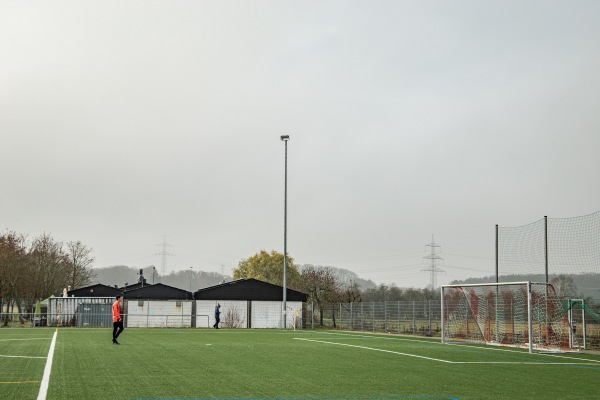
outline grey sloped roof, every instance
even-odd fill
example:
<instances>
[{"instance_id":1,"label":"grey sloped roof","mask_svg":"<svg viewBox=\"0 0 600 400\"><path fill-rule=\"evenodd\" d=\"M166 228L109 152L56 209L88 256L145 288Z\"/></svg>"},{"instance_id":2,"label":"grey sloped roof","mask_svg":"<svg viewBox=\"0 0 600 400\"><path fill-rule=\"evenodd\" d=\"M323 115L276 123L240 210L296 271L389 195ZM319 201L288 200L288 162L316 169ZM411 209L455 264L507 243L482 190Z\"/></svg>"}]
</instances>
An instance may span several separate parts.
<instances>
[{"instance_id":1,"label":"grey sloped roof","mask_svg":"<svg viewBox=\"0 0 600 400\"><path fill-rule=\"evenodd\" d=\"M282 301L283 297L283 287L251 278L252 279L241 279L206 288L198 290L194 294L195 300L237 300L260 301ZM304 293L287 288L286 293L286 301L297 301L306 302L308 295Z\"/></svg>"}]
</instances>

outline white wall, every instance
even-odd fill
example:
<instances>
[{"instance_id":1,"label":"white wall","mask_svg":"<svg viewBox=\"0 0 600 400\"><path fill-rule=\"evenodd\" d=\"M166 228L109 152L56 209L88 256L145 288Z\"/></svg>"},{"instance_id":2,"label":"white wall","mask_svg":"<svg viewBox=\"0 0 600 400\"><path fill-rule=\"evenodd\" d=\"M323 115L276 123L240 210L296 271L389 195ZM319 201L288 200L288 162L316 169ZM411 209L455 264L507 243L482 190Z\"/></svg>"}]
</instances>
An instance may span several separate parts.
<instances>
[{"instance_id":1,"label":"white wall","mask_svg":"<svg viewBox=\"0 0 600 400\"><path fill-rule=\"evenodd\" d=\"M192 301L165 301L131 300L127 300L127 316L126 323L127 327L191 327L191 321Z\"/></svg>"},{"instance_id":2,"label":"white wall","mask_svg":"<svg viewBox=\"0 0 600 400\"><path fill-rule=\"evenodd\" d=\"M251 319L252 323L252 328L281 328L283 324L283 305L281 301L252 301L252 315ZM294 329L294 317L296 311L298 315L296 328L301 330L302 302L286 302L287 307L286 324L288 329Z\"/></svg>"},{"instance_id":3,"label":"white wall","mask_svg":"<svg viewBox=\"0 0 600 400\"><path fill-rule=\"evenodd\" d=\"M247 301L243 301L221 300L217 301L213 300L198 300L196 303L196 327L203 328L211 327L215 324L214 311L218 302L221 306L221 311L220 318L221 322L219 326L225 328L231 323L234 323L236 328L247 328Z\"/></svg>"},{"instance_id":4,"label":"white wall","mask_svg":"<svg viewBox=\"0 0 600 400\"><path fill-rule=\"evenodd\" d=\"M127 300L127 312L126 327L192 327L191 319L192 301L169 301ZM238 328L247 328L248 301L208 300L197 300L196 305L196 328L211 328L215 322L214 310L217 303L221 304L221 322L220 327L225 328L233 327ZM251 307L252 311L251 320L252 324L251 328L273 328L277 329L282 327L282 301L253 301ZM287 301L287 329L302 329L302 302L293 302Z\"/></svg>"}]
</instances>

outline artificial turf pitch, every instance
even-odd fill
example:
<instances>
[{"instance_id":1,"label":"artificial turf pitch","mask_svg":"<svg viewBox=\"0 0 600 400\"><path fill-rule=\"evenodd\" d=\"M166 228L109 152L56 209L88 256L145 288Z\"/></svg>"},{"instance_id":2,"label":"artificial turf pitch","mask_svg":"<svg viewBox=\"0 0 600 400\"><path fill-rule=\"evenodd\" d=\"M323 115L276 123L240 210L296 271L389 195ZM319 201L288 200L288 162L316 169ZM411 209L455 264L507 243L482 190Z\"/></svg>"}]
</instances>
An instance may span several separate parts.
<instances>
[{"instance_id":1,"label":"artificial turf pitch","mask_svg":"<svg viewBox=\"0 0 600 400\"><path fill-rule=\"evenodd\" d=\"M119 339L121 345L111 344L111 329L58 328L46 399L320 399L599 399L597 384L600 375L600 356L591 354L531 354L521 350L493 347L442 345L439 340L416 337L327 331L168 329L126 329ZM54 329L2 329L0 333L0 399L37 399Z\"/></svg>"}]
</instances>

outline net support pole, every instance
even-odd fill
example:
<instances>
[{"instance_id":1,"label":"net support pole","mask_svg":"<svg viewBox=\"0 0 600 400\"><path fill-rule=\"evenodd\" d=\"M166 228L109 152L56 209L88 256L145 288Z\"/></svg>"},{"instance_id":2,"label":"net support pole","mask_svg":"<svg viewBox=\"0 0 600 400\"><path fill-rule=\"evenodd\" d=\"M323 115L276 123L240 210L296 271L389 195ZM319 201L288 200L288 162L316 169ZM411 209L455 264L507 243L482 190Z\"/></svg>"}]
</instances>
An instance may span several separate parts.
<instances>
[{"instance_id":1,"label":"net support pole","mask_svg":"<svg viewBox=\"0 0 600 400\"><path fill-rule=\"evenodd\" d=\"M496 341L500 341L500 333L498 327L498 286L496 286L496 306L495 325L494 329L496 332ZM498 283L500 279L499 275L498 260L498 224L496 224L496 283Z\"/></svg>"},{"instance_id":2,"label":"net support pole","mask_svg":"<svg viewBox=\"0 0 600 400\"><path fill-rule=\"evenodd\" d=\"M496 286L496 313L494 322L495 322L494 330L496 331L496 341L500 342L500 331L498 328L498 286ZM499 281L498 260L498 224L496 224L496 283L500 282Z\"/></svg>"},{"instance_id":3,"label":"net support pole","mask_svg":"<svg viewBox=\"0 0 600 400\"><path fill-rule=\"evenodd\" d=\"M496 237L495 244L495 265L496 283L499 283L499 256L498 258L499 252L499 231L498 224L496 224L495 227L495 233Z\"/></svg>"},{"instance_id":4,"label":"net support pole","mask_svg":"<svg viewBox=\"0 0 600 400\"><path fill-rule=\"evenodd\" d=\"M528 321L528 331L529 349L529 353L533 353L533 337L532 326L533 328L532 319L532 293L531 295L532 287L531 282L527 282L527 287Z\"/></svg>"},{"instance_id":5,"label":"net support pole","mask_svg":"<svg viewBox=\"0 0 600 400\"><path fill-rule=\"evenodd\" d=\"M545 267L545 283L547 284L549 283L548 270L548 221L547 216L544 216L544 237Z\"/></svg>"},{"instance_id":6,"label":"net support pole","mask_svg":"<svg viewBox=\"0 0 600 400\"><path fill-rule=\"evenodd\" d=\"M499 249L499 237L498 226L496 223L495 230L496 237L495 244L495 263L496 283L499 283L499 259L498 255ZM496 337L496 341L500 341L499 334L498 323L499 325L498 314L498 287L496 287L496 313L495 327Z\"/></svg>"},{"instance_id":7,"label":"net support pole","mask_svg":"<svg viewBox=\"0 0 600 400\"><path fill-rule=\"evenodd\" d=\"M548 290L549 279L548 272L548 221L547 216L544 216L544 240L545 262L545 281L546 285L545 304L545 309L546 319L545 324L546 330L546 334L549 338L550 334L550 323L548 320L548 299L549 295Z\"/></svg>"},{"instance_id":8,"label":"net support pole","mask_svg":"<svg viewBox=\"0 0 600 400\"><path fill-rule=\"evenodd\" d=\"M445 323L444 319L445 315L444 308L444 287L442 286L440 290L441 294L441 341L443 345L445 342L445 329L444 327Z\"/></svg>"},{"instance_id":9,"label":"net support pole","mask_svg":"<svg viewBox=\"0 0 600 400\"><path fill-rule=\"evenodd\" d=\"M582 323L583 345L583 349L586 350L586 335L587 337L586 328L585 309L585 301L586 300L582 299L582 308L581 306L582 312Z\"/></svg>"}]
</instances>

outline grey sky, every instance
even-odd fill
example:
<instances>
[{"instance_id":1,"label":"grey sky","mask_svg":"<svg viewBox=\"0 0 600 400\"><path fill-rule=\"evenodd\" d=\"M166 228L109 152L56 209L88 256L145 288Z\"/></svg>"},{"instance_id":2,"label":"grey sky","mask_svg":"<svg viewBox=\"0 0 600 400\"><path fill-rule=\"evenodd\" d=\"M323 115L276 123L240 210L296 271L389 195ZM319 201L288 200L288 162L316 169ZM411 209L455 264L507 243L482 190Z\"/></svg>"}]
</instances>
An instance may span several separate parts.
<instances>
[{"instance_id":1,"label":"grey sky","mask_svg":"<svg viewBox=\"0 0 600 400\"><path fill-rule=\"evenodd\" d=\"M262 249L283 251L283 183L284 147L278 136L289 133L288 250L297 263L343 267L373 281L420 287L430 283L423 258L433 233L446 261L437 283L494 273L494 225L520 226L547 216L558 218L589 214L599 210L600 132L600 1L14 1L1 0L0 5L0 178L2 185L0 228L36 236L46 231L61 241L79 240L93 248L97 267L123 264L136 267L159 266L163 234L170 245L167 268L230 272L237 263Z\"/></svg>"}]
</instances>

